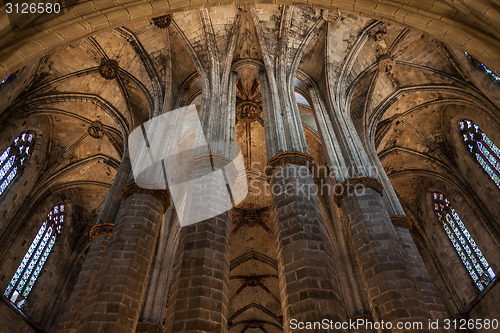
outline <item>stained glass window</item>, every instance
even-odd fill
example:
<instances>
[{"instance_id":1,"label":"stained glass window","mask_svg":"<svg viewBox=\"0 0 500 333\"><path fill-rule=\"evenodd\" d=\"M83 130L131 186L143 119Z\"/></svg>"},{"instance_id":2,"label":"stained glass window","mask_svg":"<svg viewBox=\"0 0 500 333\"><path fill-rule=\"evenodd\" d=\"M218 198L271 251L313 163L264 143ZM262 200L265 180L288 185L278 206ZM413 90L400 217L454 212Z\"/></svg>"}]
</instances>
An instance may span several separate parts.
<instances>
[{"instance_id":1,"label":"stained glass window","mask_svg":"<svg viewBox=\"0 0 500 333\"><path fill-rule=\"evenodd\" d=\"M441 193L434 193L433 198L434 208L435 212L443 226L446 233L456 251L470 275L472 279L480 291L483 291L486 286L489 285L496 276L489 264L471 235L465 226L456 210L452 206L449 200Z\"/></svg>"},{"instance_id":2,"label":"stained glass window","mask_svg":"<svg viewBox=\"0 0 500 333\"><path fill-rule=\"evenodd\" d=\"M463 140L469 151L476 159L483 169L489 176L496 185L500 188L500 150L483 131L482 132L478 126L470 120L462 120L459 124Z\"/></svg>"},{"instance_id":3,"label":"stained glass window","mask_svg":"<svg viewBox=\"0 0 500 333\"><path fill-rule=\"evenodd\" d=\"M2 195L13 181L22 171L26 165L32 152L35 139L35 133L28 131L20 134L6 150L0 156L0 195Z\"/></svg>"},{"instance_id":4,"label":"stained glass window","mask_svg":"<svg viewBox=\"0 0 500 333\"><path fill-rule=\"evenodd\" d=\"M64 205L60 204L53 207L49 213L46 219L43 223L18 267L4 293L4 294L11 302L20 307L24 304L44 265L58 236L61 232L61 228L64 222Z\"/></svg>"},{"instance_id":5,"label":"stained glass window","mask_svg":"<svg viewBox=\"0 0 500 333\"><path fill-rule=\"evenodd\" d=\"M485 65L477 59L473 57L469 54L466 52L465 51L466 56L470 59L471 62L474 66L483 70L491 77L492 77L495 82L500 83L500 76L496 74L490 69Z\"/></svg>"},{"instance_id":6,"label":"stained glass window","mask_svg":"<svg viewBox=\"0 0 500 333\"><path fill-rule=\"evenodd\" d=\"M0 84L2 84L8 81L9 77L8 75L7 77L0 82Z\"/></svg>"}]
</instances>

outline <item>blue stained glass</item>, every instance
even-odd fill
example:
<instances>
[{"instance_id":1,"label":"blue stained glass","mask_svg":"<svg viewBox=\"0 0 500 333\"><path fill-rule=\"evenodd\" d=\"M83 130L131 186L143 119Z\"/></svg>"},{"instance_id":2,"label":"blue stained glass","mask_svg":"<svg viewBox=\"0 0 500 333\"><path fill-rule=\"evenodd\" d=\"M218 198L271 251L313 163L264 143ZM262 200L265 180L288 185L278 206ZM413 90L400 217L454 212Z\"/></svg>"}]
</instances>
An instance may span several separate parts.
<instances>
[{"instance_id":1,"label":"blue stained glass","mask_svg":"<svg viewBox=\"0 0 500 333\"><path fill-rule=\"evenodd\" d=\"M475 155L477 160L490 177L499 188L500 188L500 179L498 175L492 170L488 163L484 160L480 154L476 153Z\"/></svg>"},{"instance_id":2,"label":"blue stained glass","mask_svg":"<svg viewBox=\"0 0 500 333\"><path fill-rule=\"evenodd\" d=\"M20 282L16 288L20 293L22 289L28 278L32 272L32 271L47 243L52 233L52 227L49 227L43 238L34 255L28 267L23 275Z\"/></svg>"},{"instance_id":3,"label":"blue stained glass","mask_svg":"<svg viewBox=\"0 0 500 333\"><path fill-rule=\"evenodd\" d=\"M465 226L459 215L451 205L450 201L441 194L434 193L434 206L439 208L436 214L443 225L446 233L456 251L477 287L481 292L488 285L495 276L495 274L472 237L470 233Z\"/></svg>"},{"instance_id":4,"label":"blue stained glass","mask_svg":"<svg viewBox=\"0 0 500 333\"><path fill-rule=\"evenodd\" d=\"M16 284L28 261L31 257L33 253L41 238L45 232L46 226L46 221L41 227L38 232L23 259L21 263L13 277L10 282L10 285L14 286ZM6 296L11 292L9 291Z\"/></svg>"},{"instance_id":5,"label":"blue stained glass","mask_svg":"<svg viewBox=\"0 0 500 333\"><path fill-rule=\"evenodd\" d=\"M490 266L479 248L465 226L456 212L453 208L451 208L452 214L454 218L457 222L458 223L461 230L468 240L471 246L474 250L485 269L486 269Z\"/></svg>"},{"instance_id":6,"label":"blue stained glass","mask_svg":"<svg viewBox=\"0 0 500 333\"><path fill-rule=\"evenodd\" d=\"M45 263L48 256L55 242L55 236L52 236L49 243L46 248L40 260L39 261L37 266L31 277L29 282L26 288L23 293L23 296L26 297L30 292L42 268Z\"/></svg>"},{"instance_id":7,"label":"blue stained glass","mask_svg":"<svg viewBox=\"0 0 500 333\"><path fill-rule=\"evenodd\" d=\"M62 214L64 205L56 205L50 211L47 219L43 223L11 280L3 293L7 297L19 307L25 304L26 298L31 291L50 253L61 230L63 218Z\"/></svg>"},{"instance_id":8,"label":"blue stained glass","mask_svg":"<svg viewBox=\"0 0 500 333\"><path fill-rule=\"evenodd\" d=\"M486 134L481 131L478 125L469 120L459 121L459 125L463 139L469 150L475 157L484 170L498 187L500 188L500 149L490 140ZM477 151L473 148L477 146Z\"/></svg>"},{"instance_id":9,"label":"blue stained glass","mask_svg":"<svg viewBox=\"0 0 500 333\"><path fill-rule=\"evenodd\" d=\"M453 220L449 214L446 214L446 219L452 228L456 236L459 240L462 247L466 252L473 265L476 269L479 274L481 275L483 274L483 270L479 264L478 263L470 248L466 242L462 235L456 226Z\"/></svg>"},{"instance_id":10,"label":"blue stained glass","mask_svg":"<svg viewBox=\"0 0 500 333\"><path fill-rule=\"evenodd\" d=\"M2 165L5 160L10 153L11 148L9 146L0 157L0 165Z\"/></svg>"},{"instance_id":11,"label":"blue stained glass","mask_svg":"<svg viewBox=\"0 0 500 333\"><path fill-rule=\"evenodd\" d=\"M8 81L9 77L8 75L7 77L0 82L0 84L3 84Z\"/></svg>"},{"instance_id":12,"label":"blue stained glass","mask_svg":"<svg viewBox=\"0 0 500 333\"><path fill-rule=\"evenodd\" d=\"M13 285L9 283L9 284L4 292L4 296L7 297L8 297L13 288Z\"/></svg>"},{"instance_id":13,"label":"blue stained glass","mask_svg":"<svg viewBox=\"0 0 500 333\"><path fill-rule=\"evenodd\" d=\"M16 168L16 171L12 172L11 168L15 165L20 168L24 168L27 163L32 145L34 140L34 133L23 132L13 140L13 144L4 151L0 157L0 195L3 194L20 170ZM25 141L26 139L30 139L30 141Z\"/></svg>"},{"instance_id":14,"label":"blue stained glass","mask_svg":"<svg viewBox=\"0 0 500 333\"><path fill-rule=\"evenodd\" d=\"M500 163L481 142L477 142L478 147L481 152L495 169L499 172L500 172Z\"/></svg>"},{"instance_id":15,"label":"blue stained glass","mask_svg":"<svg viewBox=\"0 0 500 333\"><path fill-rule=\"evenodd\" d=\"M0 179L3 179L8 172L12 166L15 160L15 156L11 156L9 159L0 170Z\"/></svg>"},{"instance_id":16,"label":"blue stained glass","mask_svg":"<svg viewBox=\"0 0 500 333\"><path fill-rule=\"evenodd\" d=\"M469 261L463 252L459 244L456 240L448 226L444 223L444 227L447 234L449 238L467 269L474 281L478 281L479 279L477 275L473 269Z\"/></svg>"},{"instance_id":17,"label":"blue stained glass","mask_svg":"<svg viewBox=\"0 0 500 333\"><path fill-rule=\"evenodd\" d=\"M4 180L0 186L0 193L1 195L8 186L11 182L15 176L17 172L17 167L14 167L10 173L5 180Z\"/></svg>"},{"instance_id":18,"label":"blue stained glass","mask_svg":"<svg viewBox=\"0 0 500 333\"><path fill-rule=\"evenodd\" d=\"M481 63L481 67L483 68L486 73L487 73L492 77L499 83L500 83L500 76L499 76L489 69L488 67Z\"/></svg>"},{"instance_id":19,"label":"blue stained glass","mask_svg":"<svg viewBox=\"0 0 500 333\"><path fill-rule=\"evenodd\" d=\"M488 146L495 154L499 159L500 157L500 149L487 137L485 133L482 133L482 136L484 141Z\"/></svg>"}]
</instances>

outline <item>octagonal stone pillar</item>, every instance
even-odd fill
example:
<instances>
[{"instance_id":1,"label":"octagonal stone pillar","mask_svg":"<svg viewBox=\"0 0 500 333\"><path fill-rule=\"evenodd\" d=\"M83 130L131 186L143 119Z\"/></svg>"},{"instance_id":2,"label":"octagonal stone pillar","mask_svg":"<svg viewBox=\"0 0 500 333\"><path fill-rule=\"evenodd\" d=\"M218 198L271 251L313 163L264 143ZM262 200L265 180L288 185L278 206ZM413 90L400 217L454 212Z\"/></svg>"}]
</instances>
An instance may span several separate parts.
<instances>
[{"instance_id":1,"label":"octagonal stone pillar","mask_svg":"<svg viewBox=\"0 0 500 333\"><path fill-rule=\"evenodd\" d=\"M144 297L145 290L157 240L162 215L170 203L168 191L146 190L139 187L133 182L125 187L122 192L122 203L118 211L114 228L103 256L101 266L96 276L93 288L88 298L88 302L84 310L76 332L135 332Z\"/></svg>"}]
</instances>

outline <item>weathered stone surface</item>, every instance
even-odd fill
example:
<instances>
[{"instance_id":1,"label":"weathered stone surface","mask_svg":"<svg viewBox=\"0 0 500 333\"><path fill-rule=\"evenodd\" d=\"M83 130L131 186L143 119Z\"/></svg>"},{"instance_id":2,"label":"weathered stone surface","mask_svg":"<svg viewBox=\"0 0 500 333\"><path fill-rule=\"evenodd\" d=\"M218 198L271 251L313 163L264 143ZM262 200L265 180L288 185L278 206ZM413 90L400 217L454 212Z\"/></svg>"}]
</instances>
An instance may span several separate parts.
<instances>
[{"instance_id":1,"label":"weathered stone surface","mask_svg":"<svg viewBox=\"0 0 500 333\"><path fill-rule=\"evenodd\" d=\"M315 185L308 170L305 166L287 165L275 171L271 183L275 190L275 199L274 208L277 221L277 247L282 305L284 310L284 323L286 327L290 319L295 319L303 321L321 321L324 317L334 321L341 321L345 319L345 314L340 296L329 244L317 197L314 193Z\"/></svg>"}]
</instances>

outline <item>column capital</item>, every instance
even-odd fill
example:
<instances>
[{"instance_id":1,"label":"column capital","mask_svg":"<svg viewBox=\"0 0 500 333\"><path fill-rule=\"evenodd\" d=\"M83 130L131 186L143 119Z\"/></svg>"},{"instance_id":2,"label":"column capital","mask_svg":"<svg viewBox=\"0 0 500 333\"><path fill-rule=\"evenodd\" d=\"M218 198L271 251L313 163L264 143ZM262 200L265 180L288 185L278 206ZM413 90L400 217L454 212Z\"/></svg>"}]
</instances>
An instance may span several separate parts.
<instances>
[{"instance_id":1,"label":"column capital","mask_svg":"<svg viewBox=\"0 0 500 333\"><path fill-rule=\"evenodd\" d=\"M382 196L383 192L383 187L381 183L375 178L367 176L360 176L358 177L353 177L349 178L342 183L337 185L334 190L334 200L337 206L341 207L343 199L348 195L352 193L357 188L361 187L365 189L371 188L381 196Z\"/></svg>"},{"instance_id":2,"label":"column capital","mask_svg":"<svg viewBox=\"0 0 500 333\"><path fill-rule=\"evenodd\" d=\"M358 314L349 316L348 315L348 319L352 320L356 320L361 319L368 321L373 322L373 316L370 314Z\"/></svg>"},{"instance_id":3,"label":"column capital","mask_svg":"<svg viewBox=\"0 0 500 333\"><path fill-rule=\"evenodd\" d=\"M163 330L162 326L158 324L145 322L142 322L138 323L136 328L136 332L145 333L161 333Z\"/></svg>"},{"instance_id":4,"label":"column capital","mask_svg":"<svg viewBox=\"0 0 500 333\"><path fill-rule=\"evenodd\" d=\"M115 226L115 224L111 223L105 223L101 224L97 224L93 226L89 232L89 235L92 240L97 237L105 235L107 236L111 235L112 232Z\"/></svg>"},{"instance_id":5,"label":"column capital","mask_svg":"<svg viewBox=\"0 0 500 333\"><path fill-rule=\"evenodd\" d=\"M168 190L164 189L165 190L160 190L146 189L139 186L133 181L127 185L122 189L121 194L121 199L122 203L126 199L133 194L147 194L152 196L161 202L163 206L163 213L167 210L170 205L170 194Z\"/></svg>"},{"instance_id":6,"label":"column capital","mask_svg":"<svg viewBox=\"0 0 500 333\"><path fill-rule=\"evenodd\" d=\"M272 158L268 160L265 173L270 178L276 170L286 165L291 164L302 166L306 166L310 169L313 165L313 158L309 154L296 151L285 151L278 154Z\"/></svg>"},{"instance_id":7,"label":"column capital","mask_svg":"<svg viewBox=\"0 0 500 333\"><path fill-rule=\"evenodd\" d=\"M413 223L412 222L409 218L405 216L395 215L391 215L390 217L392 224L393 222L394 227L399 227L404 228L409 230L413 227Z\"/></svg>"},{"instance_id":8,"label":"column capital","mask_svg":"<svg viewBox=\"0 0 500 333\"><path fill-rule=\"evenodd\" d=\"M189 161L188 166L188 176L192 176L197 170L209 167L217 169L221 169L227 165L231 164L232 160L226 157L222 154L216 153L207 153L205 154L201 154L195 157Z\"/></svg>"}]
</instances>

